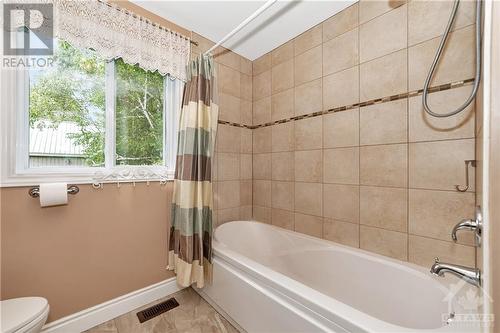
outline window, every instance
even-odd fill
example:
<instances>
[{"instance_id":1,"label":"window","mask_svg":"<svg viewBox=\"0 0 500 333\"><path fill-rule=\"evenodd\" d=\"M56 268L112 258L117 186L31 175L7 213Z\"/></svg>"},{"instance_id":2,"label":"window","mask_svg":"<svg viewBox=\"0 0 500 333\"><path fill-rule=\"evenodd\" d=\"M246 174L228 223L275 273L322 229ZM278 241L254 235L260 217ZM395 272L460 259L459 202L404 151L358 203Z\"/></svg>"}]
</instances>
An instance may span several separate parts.
<instances>
[{"instance_id":1,"label":"window","mask_svg":"<svg viewBox=\"0 0 500 333\"><path fill-rule=\"evenodd\" d=\"M29 141L29 167L69 166L104 166L105 136L105 61L96 56L92 51L76 49L69 44L61 41L55 44L54 54L55 58L54 66L49 68L29 70L29 90L28 105L30 130Z\"/></svg>"},{"instance_id":2,"label":"window","mask_svg":"<svg viewBox=\"0 0 500 333\"><path fill-rule=\"evenodd\" d=\"M109 61L104 60L91 50L78 49L63 41L59 40L54 43L54 66L47 68L26 70L19 88L24 99L21 112L25 113L18 136L21 141L26 140L25 149L18 158L23 162L16 166L16 171L42 174L56 170L60 171L91 174L98 170L129 166L148 166L173 171L175 162L176 129L180 107L181 81L157 73L144 70L137 66L127 64L120 59Z\"/></svg>"}]
</instances>

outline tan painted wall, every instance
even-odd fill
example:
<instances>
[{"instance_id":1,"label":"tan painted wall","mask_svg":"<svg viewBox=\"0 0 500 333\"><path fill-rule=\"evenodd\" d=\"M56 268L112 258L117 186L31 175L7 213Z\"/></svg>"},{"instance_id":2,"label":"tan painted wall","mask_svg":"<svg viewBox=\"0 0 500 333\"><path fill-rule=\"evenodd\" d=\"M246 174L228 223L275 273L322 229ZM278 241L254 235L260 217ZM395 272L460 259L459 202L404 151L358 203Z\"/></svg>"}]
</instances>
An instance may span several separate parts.
<instances>
[{"instance_id":1,"label":"tan painted wall","mask_svg":"<svg viewBox=\"0 0 500 333\"><path fill-rule=\"evenodd\" d=\"M71 197L68 206L40 208L39 201L28 196L28 188L4 188L0 190L1 198L1 299L25 296L42 296L47 298L51 307L49 322L163 280L174 275L165 269L167 264L167 236L170 223L170 206L172 190L172 183L163 186L152 182L149 186L142 184L122 184L120 188L115 185L105 185L103 190L95 190L89 185L81 185L79 194Z\"/></svg>"},{"instance_id":2,"label":"tan painted wall","mask_svg":"<svg viewBox=\"0 0 500 333\"><path fill-rule=\"evenodd\" d=\"M109 3L112 3L118 6L128 10L142 17L152 21L162 26L171 30L179 33L187 37L191 37L191 31L186 29L151 12L127 0L108 0Z\"/></svg>"}]
</instances>

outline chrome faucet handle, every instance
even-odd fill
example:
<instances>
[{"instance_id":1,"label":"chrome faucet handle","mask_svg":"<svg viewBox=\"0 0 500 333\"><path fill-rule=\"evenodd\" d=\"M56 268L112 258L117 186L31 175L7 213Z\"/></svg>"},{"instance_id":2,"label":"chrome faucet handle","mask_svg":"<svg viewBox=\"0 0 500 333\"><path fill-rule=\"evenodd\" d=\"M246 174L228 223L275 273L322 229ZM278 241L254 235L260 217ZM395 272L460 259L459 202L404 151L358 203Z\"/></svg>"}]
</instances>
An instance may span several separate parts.
<instances>
[{"instance_id":1,"label":"chrome faucet handle","mask_svg":"<svg viewBox=\"0 0 500 333\"><path fill-rule=\"evenodd\" d=\"M457 243L457 231L467 229L472 231L476 229L478 226L477 221L472 219L464 219L459 223L455 225L452 231L451 236L453 241Z\"/></svg>"},{"instance_id":2,"label":"chrome faucet handle","mask_svg":"<svg viewBox=\"0 0 500 333\"><path fill-rule=\"evenodd\" d=\"M482 224L482 214L479 206L476 208L475 219L464 219L452 228L451 237L454 242L457 242L458 238L457 237L457 231L462 230L466 230L475 231L476 242L476 246L481 246Z\"/></svg>"}]
</instances>

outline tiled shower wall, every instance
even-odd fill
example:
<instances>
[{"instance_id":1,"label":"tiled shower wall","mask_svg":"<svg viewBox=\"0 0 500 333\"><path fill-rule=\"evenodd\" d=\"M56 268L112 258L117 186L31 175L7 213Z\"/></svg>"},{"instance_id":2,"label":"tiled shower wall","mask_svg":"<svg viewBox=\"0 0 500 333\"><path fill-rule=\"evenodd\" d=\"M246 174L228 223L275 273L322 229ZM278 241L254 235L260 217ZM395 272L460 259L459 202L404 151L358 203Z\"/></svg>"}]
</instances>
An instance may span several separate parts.
<instances>
[{"instance_id":1,"label":"tiled shower wall","mask_svg":"<svg viewBox=\"0 0 500 333\"><path fill-rule=\"evenodd\" d=\"M421 90L453 3L449 1L361 1L253 62L253 128L253 169L253 217L257 220L425 266L431 265L435 256L446 262L475 266L475 252L471 232L460 232L458 244L452 242L450 237L451 227L462 219L472 217L475 203L474 168L470 169L470 189L464 193L455 190L455 184L465 184L465 160L475 159L474 106L461 114L448 118L431 118L422 111ZM474 77L474 2L463 2L433 83L437 87L430 96L431 106L440 113L461 105L471 90L470 79Z\"/></svg>"},{"instance_id":2,"label":"tiled shower wall","mask_svg":"<svg viewBox=\"0 0 500 333\"><path fill-rule=\"evenodd\" d=\"M213 166L214 192L214 219L215 225L228 221L244 219L245 220L251 219L252 215L252 131L249 127L252 123L252 62L245 58L224 48L218 48L214 53L214 58L217 65L217 81L219 100L219 121ZM193 39L199 43L198 47L193 47L192 56L196 56L201 52L210 48L214 43L199 35L194 34Z\"/></svg>"}]
</instances>

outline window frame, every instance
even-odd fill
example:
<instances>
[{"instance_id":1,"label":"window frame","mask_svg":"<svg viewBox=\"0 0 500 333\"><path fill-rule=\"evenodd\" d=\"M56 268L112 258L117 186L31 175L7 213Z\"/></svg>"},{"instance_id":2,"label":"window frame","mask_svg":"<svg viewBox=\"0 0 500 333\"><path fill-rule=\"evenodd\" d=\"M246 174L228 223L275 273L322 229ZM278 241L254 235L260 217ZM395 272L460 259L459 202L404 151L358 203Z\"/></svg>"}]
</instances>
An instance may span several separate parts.
<instances>
[{"instance_id":1,"label":"window frame","mask_svg":"<svg viewBox=\"0 0 500 333\"><path fill-rule=\"evenodd\" d=\"M152 175L161 175L163 179L173 179L174 174L177 144L177 129L181 105L183 82L177 79L168 76L163 76L163 92L164 96L163 111L163 164L154 166L115 166L116 142L116 125L115 121L116 91L116 74L114 60L106 61L105 70L105 143L104 147L105 161L105 167L29 167L29 137L30 133L29 118L29 98L30 92L29 69L8 70L2 69L1 82L0 87L12 86L14 94L8 89L2 89L1 95L3 103L0 118L2 125L1 145L2 149L1 176L0 187L32 185L47 181L57 181L82 184L93 183L98 179L108 175L115 175L113 182L159 181L159 176L153 179L129 178L120 179L120 173L137 171L141 174Z\"/></svg>"}]
</instances>

